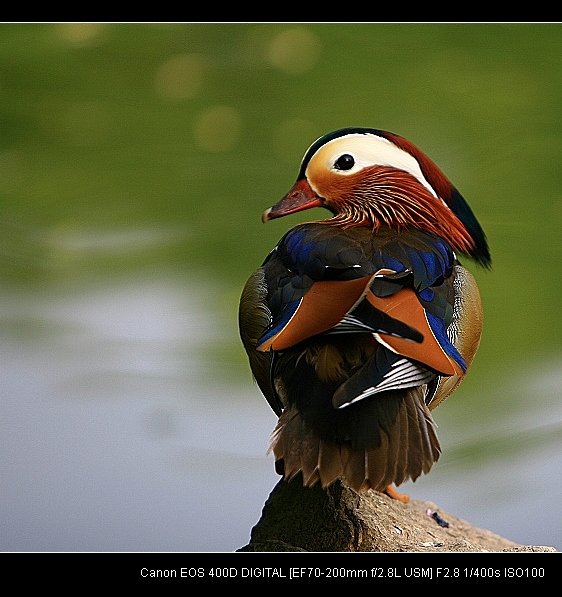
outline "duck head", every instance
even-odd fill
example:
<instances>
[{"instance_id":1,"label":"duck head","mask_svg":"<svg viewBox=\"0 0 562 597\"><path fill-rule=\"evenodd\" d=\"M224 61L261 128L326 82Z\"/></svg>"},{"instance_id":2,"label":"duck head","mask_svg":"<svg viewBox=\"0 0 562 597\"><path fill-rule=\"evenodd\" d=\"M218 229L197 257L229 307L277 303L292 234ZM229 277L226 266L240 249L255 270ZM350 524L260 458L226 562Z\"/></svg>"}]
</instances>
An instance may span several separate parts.
<instances>
[{"instance_id":1,"label":"duck head","mask_svg":"<svg viewBox=\"0 0 562 597\"><path fill-rule=\"evenodd\" d=\"M305 153L296 182L288 193L276 204L264 212L261 220L266 221L315 207L324 207L332 213L332 217L322 222L344 228L368 225L375 233L383 225L399 231L409 227L418 228L445 239L453 249L472 258L485 267L490 267L491 260L485 234L467 202L433 161L407 139L389 132L371 128L344 128L325 135L314 142Z\"/></svg>"}]
</instances>

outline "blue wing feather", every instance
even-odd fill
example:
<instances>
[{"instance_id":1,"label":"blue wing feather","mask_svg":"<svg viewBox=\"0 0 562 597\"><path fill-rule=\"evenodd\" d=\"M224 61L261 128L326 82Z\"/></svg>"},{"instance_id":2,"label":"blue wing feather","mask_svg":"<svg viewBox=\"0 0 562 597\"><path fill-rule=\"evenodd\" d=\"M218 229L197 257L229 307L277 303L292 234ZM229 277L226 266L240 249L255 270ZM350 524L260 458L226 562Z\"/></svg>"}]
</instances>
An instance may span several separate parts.
<instances>
[{"instance_id":1,"label":"blue wing feather","mask_svg":"<svg viewBox=\"0 0 562 597\"><path fill-rule=\"evenodd\" d=\"M370 288L377 296L389 296L408 285L415 290L425 310L430 328L445 353L465 371L467 365L446 334L452 318L451 290L444 288L443 281L450 277L455 260L454 252L443 240L421 231L397 234L391 232L374 235L367 229L346 231L319 223L310 223L297 226L287 232L267 259L266 275L268 290L267 304L271 314L271 323L259 340L259 345L272 338L289 324L304 297L317 280L346 280L371 276L376 272L385 269L395 272L375 279ZM373 315L374 308L366 305L364 310L369 311L369 321L362 321L362 311L356 307L353 313L342 313L342 325L334 330L342 333L373 329L373 321L381 325L380 317ZM404 324L388 318L388 326L395 325L389 332L418 341L420 335ZM354 319L359 319L357 326L352 325Z\"/></svg>"},{"instance_id":2,"label":"blue wing feather","mask_svg":"<svg viewBox=\"0 0 562 597\"><path fill-rule=\"evenodd\" d=\"M440 345L447 354L457 362L464 372L466 372L467 368L466 362L455 347L450 341L448 337L443 319L426 312L426 316L431 329Z\"/></svg>"}]
</instances>

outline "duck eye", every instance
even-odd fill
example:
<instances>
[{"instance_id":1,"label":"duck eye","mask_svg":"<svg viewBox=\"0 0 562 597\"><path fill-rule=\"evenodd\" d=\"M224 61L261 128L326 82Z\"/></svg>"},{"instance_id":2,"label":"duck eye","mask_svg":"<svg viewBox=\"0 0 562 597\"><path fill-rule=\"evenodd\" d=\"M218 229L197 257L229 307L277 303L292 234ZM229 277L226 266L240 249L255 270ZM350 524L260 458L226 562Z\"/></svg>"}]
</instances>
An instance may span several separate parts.
<instances>
[{"instance_id":1,"label":"duck eye","mask_svg":"<svg viewBox=\"0 0 562 597\"><path fill-rule=\"evenodd\" d=\"M354 166L355 162L354 157L349 154L343 154L335 161L334 167L339 170L350 170Z\"/></svg>"}]
</instances>

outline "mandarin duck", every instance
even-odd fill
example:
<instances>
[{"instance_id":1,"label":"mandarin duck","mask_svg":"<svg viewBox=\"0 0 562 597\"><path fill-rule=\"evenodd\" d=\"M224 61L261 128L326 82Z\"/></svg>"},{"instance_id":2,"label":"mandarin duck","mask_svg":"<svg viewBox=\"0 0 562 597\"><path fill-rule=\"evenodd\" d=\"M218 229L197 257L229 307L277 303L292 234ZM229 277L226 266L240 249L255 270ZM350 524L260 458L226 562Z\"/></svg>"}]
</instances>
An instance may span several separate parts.
<instances>
[{"instance_id":1,"label":"mandarin duck","mask_svg":"<svg viewBox=\"0 0 562 597\"><path fill-rule=\"evenodd\" d=\"M383 130L347 127L319 138L305 152L294 187L277 203L262 214L264 222L314 207L324 207L332 213L328 219L300 224L288 231L248 280L242 292L239 309L240 334L256 382L279 420L270 439L277 472L289 481L302 472L303 485L326 487L339 478L357 492L374 489L406 502L409 496L398 494L393 486L427 473L442 453L431 412L456 389L467 373L480 343L482 323L481 298L473 275L458 262L459 253L488 268L492 263L485 234L467 202L431 159L405 138Z\"/></svg>"}]
</instances>

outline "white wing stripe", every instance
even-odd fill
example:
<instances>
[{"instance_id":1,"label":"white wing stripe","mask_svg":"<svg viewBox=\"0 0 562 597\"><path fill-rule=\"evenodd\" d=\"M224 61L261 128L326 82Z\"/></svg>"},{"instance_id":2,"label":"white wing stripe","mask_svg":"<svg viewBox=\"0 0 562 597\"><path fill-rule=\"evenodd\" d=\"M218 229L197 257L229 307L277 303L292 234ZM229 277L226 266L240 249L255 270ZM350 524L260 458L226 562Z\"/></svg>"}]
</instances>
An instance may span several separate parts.
<instances>
[{"instance_id":1,"label":"white wing stripe","mask_svg":"<svg viewBox=\"0 0 562 597\"><path fill-rule=\"evenodd\" d=\"M384 375L383 379L378 385L367 388L348 403L342 405L341 408L358 401L378 393L385 391L419 386L430 381L435 376L432 372L416 364L405 359L401 359L395 363L390 371Z\"/></svg>"}]
</instances>

